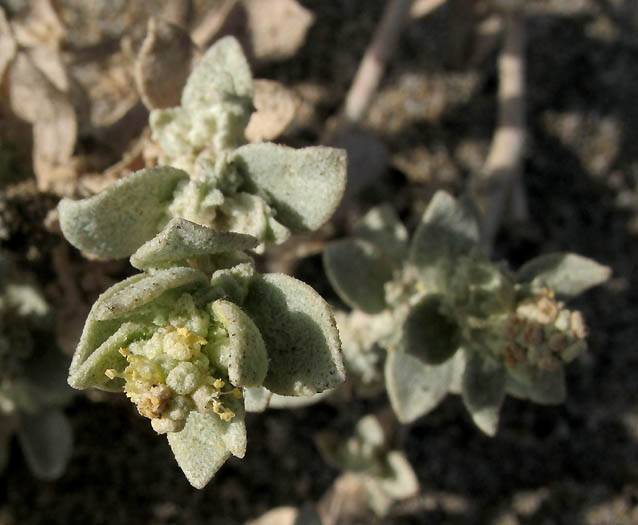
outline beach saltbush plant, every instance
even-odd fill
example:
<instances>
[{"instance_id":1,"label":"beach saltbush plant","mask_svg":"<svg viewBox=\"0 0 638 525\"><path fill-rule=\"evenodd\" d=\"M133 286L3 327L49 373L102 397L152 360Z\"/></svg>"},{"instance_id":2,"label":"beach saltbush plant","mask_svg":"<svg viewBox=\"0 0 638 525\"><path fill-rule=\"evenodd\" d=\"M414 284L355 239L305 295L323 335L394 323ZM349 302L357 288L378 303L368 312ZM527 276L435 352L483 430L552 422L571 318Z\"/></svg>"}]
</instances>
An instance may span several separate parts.
<instances>
[{"instance_id":1,"label":"beach saltbush plant","mask_svg":"<svg viewBox=\"0 0 638 525\"><path fill-rule=\"evenodd\" d=\"M341 298L355 310L340 323L347 369L354 374L366 373L368 383L378 380L382 363L385 385L393 408L400 422L411 422L435 408L449 392L459 393L474 422L481 430L490 435L496 433L500 408L506 394L544 404L561 403L565 397L564 366L585 351L587 330L581 312L567 309L564 302L607 280L611 270L591 260L571 253L542 254L513 272L505 263L493 263L482 253L478 222L471 203L440 191L432 198L410 243L405 228L390 207L375 208L365 216L354 238L340 240L328 245L324 252L324 264L329 280ZM369 358L381 348L388 352L385 362Z\"/></svg>"},{"instance_id":2,"label":"beach saltbush plant","mask_svg":"<svg viewBox=\"0 0 638 525\"><path fill-rule=\"evenodd\" d=\"M72 446L72 428L62 410L73 394L65 379L69 362L51 342L54 326L51 310L38 287L29 275L18 272L10 257L5 252L0 257L0 472L4 469L9 457L9 446L12 435L16 433L28 465L36 477L47 480L59 477L63 472L70 457Z\"/></svg>"},{"instance_id":3,"label":"beach saltbush plant","mask_svg":"<svg viewBox=\"0 0 638 525\"><path fill-rule=\"evenodd\" d=\"M171 220L159 234L139 247L130 259L132 265L143 271L115 285L101 295L91 309L70 368L69 383L79 389L93 387L109 391L124 391L142 416L148 417L157 434L165 434L177 461L190 483L197 488L204 487L230 455L243 457L246 449L245 392L255 389L284 396L309 396L337 386L345 379L339 337L331 309L313 289L297 279L281 274L257 274L246 251L257 246L258 240L246 234L219 232L177 217Z\"/></svg>"},{"instance_id":4,"label":"beach saltbush plant","mask_svg":"<svg viewBox=\"0 0 638 525\"><path fill-rule=\"evenodd\" d=\"M66 198L59 205L60 224L65 237L79 250L104 258L128 258L145 242L151 239L173 218L182 218L221 231L230 231L249 234L258 239L257 251L261 251L267 243L282 243L293 233L313 232L327 221L340 201L345 187L346 159L344 150L320 146L297 149L271 143L246 144L244 132L253 109L251 72L240 45L233 37L225 37L213 45L204 55L191 73L182 92L181 105L173 108L153 110L150 115L151 136L161 148L160 167L141 170L126 177L93 197L76 201Z\"/></svg>"},{"instance_id":5,"label":"beach saltbush plant","mask_svg":"<svg viewBox=\"0 0 638 525\"><path fill-rule=\"evenodd\" d=\"M406 499L416 495L419 489L418 479L404 453L399 450L391 449L379 419L373 415L367 415L358 421L351 436L341 436L332 432L325 432L317 435L317 443L322 455L326 462L348 475L354 476L363 486L367 504L379 516L386 516L394 502Z\"/></svg>"}]
</instances>

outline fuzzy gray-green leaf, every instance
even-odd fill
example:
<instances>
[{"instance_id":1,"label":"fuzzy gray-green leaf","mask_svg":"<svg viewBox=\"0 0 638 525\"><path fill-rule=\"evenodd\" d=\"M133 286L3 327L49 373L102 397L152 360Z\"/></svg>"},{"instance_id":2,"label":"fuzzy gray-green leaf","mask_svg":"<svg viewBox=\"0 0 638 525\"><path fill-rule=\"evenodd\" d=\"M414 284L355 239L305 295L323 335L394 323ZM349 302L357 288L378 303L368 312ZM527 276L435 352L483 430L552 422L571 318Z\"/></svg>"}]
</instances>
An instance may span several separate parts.
<instances>
[{"instance_id":1,"label":"fuzzy gray-green leaf","mask_svg":"<svg viewBox=\"0 0 638 525\"><path fill-rule=\"evenodd\" d=\"M386 360L385 369L386 386L392 407L400 422L409 423L424 415L436 407L446 395L451 378L452 368L451 361L435 366L427 365L421 360L399 349L398 349L390 352Z\"/></svg>"},{"instance_id":2,"label":"fuzzy gray-green leaf","mask_svg":"<svg viewBox=\"0 0 638 525\"><path fill-rule=\"evenodd\" d=\"M193 287L197 285L208 285L208 279L204 273L188 267L176 267L147 274L143 274L142 278L137 280L126 287L118 290L105 299L99 298L92 311L96 319L102 321L120 318L131 313L162 295L169 290L182 287Z\"/></svg>"},{"instance_id":3,"label":"fuzzy gray-green leaf","mask_svg":"<svg viewBox=\"0 0 638 525\"><path fill-rule=\"evenodd\" d=\"M73 388L82 389L93 387L109 391L122 391L123 381L118 378L110 379L105 375L106 370L113 369L121 372L127 366L127 360L119 351L127 346L132 341L144 337L150 337L152 333L152 327L143 324L128 322L122 324L116 331L90 354L86 360L70 370L68 381Z\"/></svg>"},{"instance_id":4,"label":"fuzzy gray-green leaf","mask_svg":"<svg viewBox=\"0 0 638 525\"><path fill-rule=\"evenodd\" d=\"M66 417L60 410L48 409L34 414L21 413L19 418L17 429L17 434L29 467L38 478L46 480L53 480L62 474L71 455L72 443L72 432L71 427Z\"/></svg>"},{"instance_id":5,"label":"fuzzy gray-green leaf","mask_svg":"<svg viewBox=\"0 0 638 525\"><path fill-rule=\"evenodd\" d=\"M216 231L181 218L175 218L170 221L159 234L138 248L136 252L131 256L130 261L133 266L141 270L170 266L189 258L226 252L248 250L254 248L259 242L252 236L237 233Z\"/></svg>"},{"instance_id":6,"label":"fuzzy gray-green leaf","mask_svg":"<svg viewBox=\"0 0 638 525\"><path fill-rule=\"evenodd\" d=\"M437 286L441 277L441 272L445 271L455 258L469 252L478 245L480 238L479 227L473 211L444 191L438 191L432 198L414 235L410 248L409 256L410 260L420 271L425 282Z\"/></svg>"},{"instance_id":7,"label":"fuzzy gray-green leaf","mask_svg":"<svg viewBox=\"0 0 638 525\"><path fill-rule=\"evenodd\" d=\"M150 239L161 229L166 212L178 183L189 180L188 174L172 167L160 167L139 171L125 178L96 195L86 199L75 201L65 198L59 204L60 225L63 233L69 242L82 251L107 258L120 258L130 256L137 248Z\"/></svg>"},{"instance_id":8,"label":"fuzzy gray-green leaf","mask_svg":"<svg viewBox=\"0 0 638 525\"><path fill-rule=\"evenodd\" d=\"M246 180L250 190L265 196L268 202L277 212L276 220L294 232L314 231L324 224L333 214L342 198L346 181L346 155L344 150L319 146L300 149L269 143L243 145L232 154L233 161Z\"/></svg>"},{"instance_id":9,"label":"fuzzy gray-green leaf","mask_svg":"<svg viewBox=\"0 0 638 525\"><path fill-rule=\"evenodd\" d=\"M270 391L283 395L310 395L335 387L345 379L345 373L340 348L340 341L334 318L329 306L310 286L294 278L281 274L267 274L253 281L243 307L254 321L263 337L270 360L268 372L264 384Z\"/></svg>"},{"instance_id":10,"label":"fuzzy gray-green leaf","mask_svg":"<svg viewBox=\"0 0 638 525\"><path fill-rule=\"evenodd\" d=\"M229 448L226 444L223 436L228 430L229 423L224 422L215 414L205 414L193 411L189 415L184 429L179 432L168 432L167 438L176 460L189 482L196 488L202 489L231 455Z\"/></svg>"},{"instance_id":11,"label":"fuzzy gray-green leaf","mask_svg":"<svg viewBox=\"0 0 638 525\"><path fill-rule=\"evenodd\" d=\"M444 362L451 358L457 350L461 341L461 335L460 330L456 322L440 313L440 299L436 296L429 296L411 308L402 329L403 333L403 344L406 352L430 365L436 365Z\"/></svg>"},{"instance_id":12,"label":"fuzzy gray-green leaf","mask_svg":"<svg viewBox=\"0 0 638 525\"><path fill-rule=\"evenodd\" d=\"M261 334L251 319L236 304L223 300L216 300L211 307L215 316L222 324L228 333L230 344L230 358L228 362L229 381L235 386L258 386L262 384L268 370L268 357Z\"/></svg>"},{"instance_id":13,"label":"fuzzy gray-green leaf","mask_svg":"<svg viewBox=\"0 0 638 525\"><path fill-rule=\"evenodd\" d=\"M376 246L370 242L360 239L345 239L328 244L325 248L323 254L324 267L329 281L342 299L349 305L354 308L370 314L378 313L386 307L384 284L393 277L393 266L392 259Z\"/></svg>"},{"instance_id":14,"label":"fuzzy gray-green leaf","mask_svg":"<svg viewBox=\"0 0 638 525\"><path fill-rule=\"evenodd\" d=\"M196 109L227 98L243 98L251 100L253 95L252 73L238 41L232 37L226 37L217 41L202 57L190 75L182 93L181 102L184 107Z\"/></svg>"},{"instance_id":15,"label":"fuzzy gray-green leaf","mask_svg":"<svg viewBox=\"0 0 638 525\"><path fill-rule=\"evenodd\" d=\"M145 274L139 274L131 277L114 285L99 296L97 300L92 307L85 323L81 337L75 352L70 366L69 379L71 386L74 386L71 379L80 367L98 347L104 343L119 327L122 323L118 320L106 321L99 321L96 317L96 312L99 308L99 304L108 300L117 293L145 277Z\"/></svg>"},{"instance_id":16,"label":"fuzzy gray-green leaf","mask_svg":"<svg viewBox=\"0 0 638 525\"><path fill-rule=\"evenodd\" d=\"M553 253L540 256L533 259L520 268L517 273L517 282L529 282L535 290L545 287L553 290L559 298L567 299L577 296L590 288L598 285L609 279L611 272L609 267L602 265L591 259L570 253Z\"/></svg>"},{"instance_id":17,"label":"fuzzy gray-green leaf","mask_svg":"<svg viewBox=\"0 0 638 525\"><path fill-rule=\"evenodd\" d=\"M502 365L485 358L475 351L467 351L466 361L462 381L462 398L475 423L482 431L491 436L495 434L497 429L500 409L505 396L505 371Z\"/></svg>"},{"instance_id":18,"label":"fuzzy gray-green leaf","mask_svg":"<svg viewBox=\"0 0 638 525\"><path fill-rule=\"evenodd\" d=\"M358 238L364 239L376 245L393 258L396 263L402 264L407 254L408 246L408 235L407 230L404 225L400 222L395 210L389 204L384 204L371 209L363 218L357 229L356 234Z\"/></svg>"}]
</instances>

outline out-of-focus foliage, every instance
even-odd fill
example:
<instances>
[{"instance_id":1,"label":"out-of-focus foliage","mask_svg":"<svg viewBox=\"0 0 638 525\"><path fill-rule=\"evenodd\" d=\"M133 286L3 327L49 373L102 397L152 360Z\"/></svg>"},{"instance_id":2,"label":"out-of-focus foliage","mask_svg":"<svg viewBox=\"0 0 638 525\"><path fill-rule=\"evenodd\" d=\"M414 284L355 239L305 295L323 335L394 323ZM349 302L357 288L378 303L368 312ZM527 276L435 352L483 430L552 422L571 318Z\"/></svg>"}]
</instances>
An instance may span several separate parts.
<instances>
[{"instance_id":1,"label":"out-of-focus foliage","mask_svg":"<svg viewBox=\"0 0 638 525\"><path fill-rule=\"evenodd\" d=\"M539 403L561 403L565 396L564 366L585 351L586 326L581 312L568 310L564 302L609 279L610 269L579 255L559 253L540 256L513 273L504 263L492 263L480 252L479 227L470 203L455 199L445 192L438 192L432 199L410 243L404 228L389 208L374 209L365 217L355 238L338 241L328 246L324 254L326 273L342 299L357 310L342 321L346 361L351 372L361 377L360 382L367 383L377 379L380 373L376 353L379 345L388 351L384 366L385 384L393 407L400 421L410 422L430 411L451 391L460 394L475 423L486 433L492 435L496 432L500 407L506 393Z\"/></svg>"}]
</instances>

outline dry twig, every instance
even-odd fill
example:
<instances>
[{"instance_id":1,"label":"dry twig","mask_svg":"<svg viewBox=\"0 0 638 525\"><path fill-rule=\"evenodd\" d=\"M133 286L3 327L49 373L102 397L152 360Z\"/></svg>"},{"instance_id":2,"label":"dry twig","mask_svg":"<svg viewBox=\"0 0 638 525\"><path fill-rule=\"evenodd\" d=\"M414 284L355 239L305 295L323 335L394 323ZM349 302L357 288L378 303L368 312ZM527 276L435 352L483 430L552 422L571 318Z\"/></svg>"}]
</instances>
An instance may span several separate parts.
<instances>
[{"instance_id":1,"label":"dry twig","mask_svg":"<svg viewBox=\"0 0 638 525\"><path fill-rule=\"evenodd\" d=\"M503 215L509 206L516 218L521 219L526 216L526 208L525 197L521 179L521 172L525 141L525 59L524 55L525 43L525 25L523 11L517 10L509 12L505 15L504 40L498 64L499 76L498 103L498 123L487 158L482 171L472 185L471 191L484 216L483 230L486 250L490 251L492 245Z\"/></svg>"}]
</instances>

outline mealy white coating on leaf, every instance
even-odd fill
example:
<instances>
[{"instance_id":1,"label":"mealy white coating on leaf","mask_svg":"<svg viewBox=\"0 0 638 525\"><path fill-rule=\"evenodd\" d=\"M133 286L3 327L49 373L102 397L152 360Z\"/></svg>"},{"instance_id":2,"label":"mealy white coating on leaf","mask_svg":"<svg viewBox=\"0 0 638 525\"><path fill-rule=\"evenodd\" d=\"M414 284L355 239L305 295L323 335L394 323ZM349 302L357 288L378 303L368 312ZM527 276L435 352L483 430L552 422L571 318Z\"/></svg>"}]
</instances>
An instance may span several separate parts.
<instances>
[{"instance_id":1,"label":"mealy white coating on leaf","mask_svg":"<svg viewBox=\"0 0 638 525\"><path fill-rule=\"evenodd\" d=\"M346 182L346 154L344 150L320 146L297 149L271 143L261 143L241 146L233 152L231 158L241 173L257 193L264 195L268 202L277 212L276 218L282 224L294 232L314 231L324 224L333 214L342 198Z\"/></svg>"},{"instance_id":2,"label":"mealy white coating on leaf","mask_svg":"<svg viewBox=\"0 0 638 525\"><path fill-rule=\"evenodd\" d=\"M370 314L380 313L386 306L384 284L393 278L393 261L387 254L369 241L356 239L342 239L328 244L323 251L323 261L326 274L331 284L340 296L349 306Z\"/></svg>"},{"instance_id":3,"label":"mealy white coating on leaf","mask_svg":"<svg viewBox=\"0 0 638 525\"><path fill-rule=\"evenodd\" d=\"M76 201L65 198L59 204L60 225L65 238L77 248L85 252L108 258L117 258L128 257L141 245L150 239L157 233L166 217L166 211L178 183L189 179L188 174L172 167L160 167L138 171L119 181L93 197Z\"/></svg>"},{"instance_id":4,"label":"mealy white coating on leaf","mask_svg":"<svg viewBox=\"0 0 638 525\"><path fill-rule=\"evenodd\" d=\"M219 232L181 218L173 218L160 233L144 244L131 256L130 261L133 266L142 270L154 267L164 266L193 257L226 252L253 249L257 244L257 239L248 235L226 232Z\"/></svg>"},{"instance_id":5,"label":"mealy white coating on leaf","mask_svg":"<svg viewBox=\"0 0 638 525\"><path fill-rule=\"evenodd\" d=\"M111 320L127 315L157 298L167 291L175 288L208 284L208 279L204 273L188 267L175 267L148 274L143 274L142 278L119 290L103 300L101 296L94 306L94 315L97 320Z\"/></svg>"},{"instance_id":6,"label":"mealy white coating on leaf","mask_svg":"<svg viewBox=\"0 0 638 525\"><path fill-rule=\"evenodd\" d=\"M590 288L598 285L608 280L611 275L611 269L591 259L573 253L551 253L534 258L519 269L516 276L519 283L530 282L533 288L537 290L544 287L551 289L558 297L567 299L577 296Z\"/></svg>"},{"instance_id":7,"label":"mealy white coating on leaf","mask_svg":"<svg viewBox=\"0 0 638 525\"><path fill-rule=\"evenodd\" d=\"M221 322L228 333L230 352L228 363L228 374L231 384L238 387L245 386L258 386L262 384L268 369L268 355L261 334L251 319L243 311L238 305L225 300L217 300L212 305L212 311L216 319Z\"/></svg>"},{"instance_id":8,"label":"mealy white coating on leaf","mask_svg":"<svg viewBox=\"0 0 638 525\"><path fill-rule=\"evenodd\" d=\"M282 395L310 395L335 387L345 379L345 372L342 360L339 337L333 314L328 304L307 284L283 274L266 274L252 282L248 296L242 307L251 317L262 334L270 360L268 372L263 385L273 392Z\"/></svg>"},{"instance_id":9,"label":"mealy white coating on leaf","mask_svg":"<svg viewBox=\"0 0 638 525\"><path fill-rule=\"evenodd\" d=\"M253 109L252 100L253 92L250 68L238 42L232 37L225 37L216 42L204 55L191 73L182 92L180 107L152 111L150 115L150 123L154 139L158 141L165 153L162 161L193 173L197 158L201 153L211 161L223 150L235 147L243 142L245 128Z\"/></svg>"},{"instance_id":10,"label":"mealy white coating on leaf","mask_svg":"<svg viewBox=\"0 0 638 525\"><path fill-rule=\"evenodd\" d=\"M452 368L451 361L435 366L427 365L420 360L398 349L388 353L385 366L385 372L386 386L392 407L400 422L409 423L424 415L436 407L447 394L451 378Z\"/></svg>"},{"instance_id":11,"label":"mealy white coating on leaf","mask_svg":"<svg viewBox=\"0 0 638 525\"><path fill-rule=\"evenodd\" d=\"M462 382L462 399L476 425L485 433L490 436L495 435L497 430L500 410L505 397L505 386L506 372L504 367L490 359L486 359L477 352L469 351L466 356L466 362Z\"/></svg>"},{"instance_id":12,"label":"mealy white coating on leaf","mask_svg":"<svg viewBox=\"0 0 638 525\"><path fill-rule=\"evenodd\" d=\"M40 479L51 480L57 478L62 474L71 455L72 447L72 431L70 423L60 409L48 409L41 412L30 414L24 413L20 414L17 426L17 434L28 464L33 473Z\"/></svg>"},{"instance_id":13,"label":"mealy white coating on leaf","mask_svg":"<svg viewBox=\"0 0 638 525\"><path fill-rule=\"evenodd\" d=\"M243 97L252 99L253 94L252 75L249 65L238 41L233 37L228 36L220 39L204 54L191 74L182 93L181 104L186 107L191 106L198 107L207 103L210 97L214 97L222 94L231 97Z\"/></svg>"},{"instance_id":14,"label":"mealy white coating on leaf","mask_svg":"<svg viewBox=\"0 0 638 525\"><path fill-rule=\"evenodd\" d=\"M355 235L359 238L364 239L376 245L383 250L399 264L402 264L407 254L408 246L408 234L407 230L398 217L393 207L388 204L384 204L375 207L368 211L361 221L357 228Z\"/></svg>"},{"instance_id":15,"label":"mealy white coating on leaf","mask_svg":"<svg viewBox=\"0 0 638 525\"><path fill-rule=\"evenodd\" d=\"M444 191L440 190L433 196L413 237L409 252L410 262L419 269L422 279L431 286L436 287L441 279L441 273L447 271L447 267L460 255L466 254L478 245L480 238L479 227L472 210Z\"/></svg>"},{"instance_id":16,"label":"mealy white coating on leaf","mask_svg":"<svg viewBox=\"0 0 638 525\"><path fill-rule=\"evenodd\" d=\"M203 488L230 456L231 452L224 438L224 434L230 432L230 425L243 425L243 417L235 416L231 422L224 422L216 415L204 414L194 411L189 414L185 428L179 432L168 432L167 438L176 460L189 482L196 488Z\"/></svg>"},{"instance_id":17,"label":"mealy white coating on leaf","mask_svg":"<svg viewBox=\"0 0 638 525\"><path fill-rule=\"evenodd\" d=\"M290 235L290 231L276 220L271 206L261 196L243 192L239 192L233 195L225 197L224 202L219 208L220 216L216 223L219 228L226 231L239 232L254 236L262 242L271 241L282 244ZM263 251L263 243L256 251Z\"/></svg>"}]
</instances>

